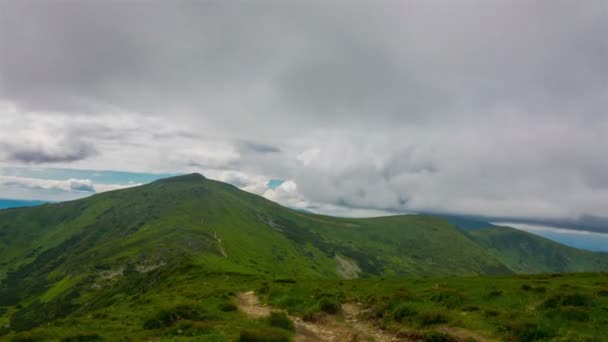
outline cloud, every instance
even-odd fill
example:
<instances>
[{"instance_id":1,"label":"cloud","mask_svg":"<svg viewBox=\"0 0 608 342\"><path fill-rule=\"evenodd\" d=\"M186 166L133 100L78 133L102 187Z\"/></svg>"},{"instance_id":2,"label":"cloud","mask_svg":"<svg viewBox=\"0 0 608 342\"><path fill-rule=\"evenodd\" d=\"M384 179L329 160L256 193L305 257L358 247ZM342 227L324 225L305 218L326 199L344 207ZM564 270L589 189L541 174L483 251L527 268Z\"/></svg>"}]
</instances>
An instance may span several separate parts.
<instances>
[{"instance_id":1,"label":"cloud","mask_svg":"<svg viewBox=\"0 0 608 342\"><path fill-rule=\"evenodd\" d=\"M11 176L0 176L0 184L7 186L13 186L33 189L50 190L58 190L68 192L74 191L79 192L95 192L92 182L90 180L82 179L54 180L30 178Z\"/></svg>"},{"instance_id":2,"label":"cloud","mask_svg":"<svg viewBox=\"0 0 608 342\"><path fill-rule=\"evenodd\" d=\"M79 161L91 157L97 154L97 151L92 144L84 142L64 142L59 143L59 146L54 149L49 150L47 146L42 145L34 146L25 146L7 145L4 149L9 151L7 160L29 164L36 164Z\"/></svg>"},{"instance_id":3,"label":"cloud","mask_svg":"<svg viewBox=\"0 0 608 342\"><path fill-rule=\"evenodd\" d=\"M280 153L281 149L275 146L270 145L262 143L249 141L241 141L237 143L239 152L246 154L251 153L259 154L276 153Z\"/></svg>"},{"instance_id":4,"label":"cloud","mask_svg":"<svg viewBox=\"0 0 608 342\"><path fill-rule=\"evenodd\" d=\"M58 180L50 179L0 175L0 189L4 197L30 199L34 198L42 200L58 201L74 199L89 196L95 193L121 189L139 185L139 183L123 184L111 184L95 183L89 179L74 179L76 178Z\"/></svg>"},{"instance_id":5,"label":"cloud","mask_svg":"<svg viewBox=\"0 0 608 342\"><path fill-rule=\"evenodd\" d=\"M286 204L342 213L350 211L385 212L436 211L497 216L577 219L586 215L603 217L608 201L608 163L602 147L608 146L608 40L608 13L602 0L580 2L545 0L483 1L479 0L383 2L321 1L274 3L159 1L120 3L98 1L44 4L27 0L0 3L0 92L0 157L7 164L47 163L59 167L177 173L199 171ZM289 181L267 193L266 181L277 178Z\"/></svg>"}]
</instances>

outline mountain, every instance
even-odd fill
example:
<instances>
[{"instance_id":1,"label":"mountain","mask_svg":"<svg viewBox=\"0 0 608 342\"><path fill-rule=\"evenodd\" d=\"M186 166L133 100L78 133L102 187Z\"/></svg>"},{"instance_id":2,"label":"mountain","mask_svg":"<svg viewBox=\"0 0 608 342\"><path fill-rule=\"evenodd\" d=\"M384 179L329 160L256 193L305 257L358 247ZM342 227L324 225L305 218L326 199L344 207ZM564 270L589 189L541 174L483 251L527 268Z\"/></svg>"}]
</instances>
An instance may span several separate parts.
<instances>
[{"instance_id":1,"label":"mountain","mask_svg":"<svg viewBox=\"0 0 608 342\"><path fill-rule=\"evenodd\" d=\"M0 209L16 208L21 207L27 207L40 205L45 203L44 201L30 200L25 200L5 199L0 199Z\"/></svg>"},{"instance_id":2,"label":"mountain","mask_svg":"<svg viewBox=\"0 0 608 342\"><path fill-rule=\"evenodd\" d=\"M197 173L157 181L143 186L110 192L75 201L0 211L0 322L16 331L26 330L77 312L107 307L122 297L151 290L160 291L158 286L179 286L185 282L202 285L206 275L222 274L229 278L247 275L269 279L325 279L365 277L506 274L518 272L595 271L608 269L608 255L575 250L535 236L500 227L462 231L442 218L423 215L411 215L361 219L331 217L295 211L227 184L207 179Z\"/></svg>"},{"instance_id":3,"label":"mountain","mask_svg":"<svg viewBox=\"0 0 608 342\"><path fill-rule=\"evenodd\" d=\"M485 248L505 265L517 273L565 272L577 272L583 270L604 270L608 269L606 253L598 253L572 248L533 234L508 227L493 227L486 229L475 229L467 233L471 238Z\"/></svg>"}]
</instances>

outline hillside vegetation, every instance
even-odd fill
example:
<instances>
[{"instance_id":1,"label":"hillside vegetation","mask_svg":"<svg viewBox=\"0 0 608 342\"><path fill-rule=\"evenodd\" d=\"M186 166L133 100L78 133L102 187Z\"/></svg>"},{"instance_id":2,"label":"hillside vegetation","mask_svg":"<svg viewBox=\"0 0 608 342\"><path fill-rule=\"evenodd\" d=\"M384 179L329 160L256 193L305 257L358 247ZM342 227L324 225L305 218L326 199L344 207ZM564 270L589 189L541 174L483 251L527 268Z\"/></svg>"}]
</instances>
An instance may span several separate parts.
<instances>
[{"instance_id":1,"label":"hillside vegetation","mask_svg":"<svg viewBox=\"0 0 608 342\"><path fill-rule=\"evenodd\" d=\"M247 319L229 307L237 292L261 287L264 282L279 279L297 279L297 284L326 283L335 287L340 278L370 278L351 282L354 292L346 291L339 301L361 299L358 294L384 285L380 278L392 278L390 284L411 283L415 277L502 275L517 273L601 271L608 269L608 255L577 250L526 233L499 227L462 231L444 219L432 216L414 215L361 219L337 218L294 211L227 184L206 179L197 173L158 181L139 187L106 193L76 201L0 211L0 328L5 336L17 337L29 331L54 334L77 321L74 335L91 329L108 336L156 336L169 333L176 321L190 321L198 332L214 331L221 322L230 321L235 331L217 330L218 339L231 338L240 328L259 327L262 323ZM299 309L268 296L268 301L302 314ZM484 286L484 278L462 278L472 280L471 286ZM146 318L147 313L156 311L159 317ZM491 324L478 327L491 331Z\"/></svg>"}]
</instances>

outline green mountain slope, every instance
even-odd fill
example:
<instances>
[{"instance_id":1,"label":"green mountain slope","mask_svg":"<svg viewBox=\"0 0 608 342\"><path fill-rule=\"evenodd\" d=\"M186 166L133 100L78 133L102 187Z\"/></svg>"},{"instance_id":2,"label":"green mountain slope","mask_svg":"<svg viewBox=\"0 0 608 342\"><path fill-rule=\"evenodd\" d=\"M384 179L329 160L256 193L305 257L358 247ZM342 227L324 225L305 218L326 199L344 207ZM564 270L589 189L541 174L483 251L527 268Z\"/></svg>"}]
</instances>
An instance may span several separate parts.
<instances>
[{"instance_id":1,"label":"green mountain slope","mask_svg":"<svg viewBox=\"0 0 608 342\"><path fill-rule=\"evenodd\" d=\"M509 271L484 250L443 220L425 216L407 216L367 219L343 219L303 213L288 209L224 183L208 180L199 175L189 175L159 181L140 187L107 193L76 201L0 212L0 278L15 279L27 273L30 278L54 272L50 277L60 277L72 273L85 273L93 270L132 267L146 268L187 257L206 265L210 269L288 277L335 277L337 270L354 275L408 274L413 275L501 273Z\"/></svg>"},{"instance_id":2,"label":"green mountain slope","mask_svg":"<svg viewBox=\"0 0 608 342\"><path fill-rule=\"evenodd\" d=\"M597 253L572 248L533 234L507 227L493 227L495 228L480 229L469 231L468 235L491 253L504 264L517 273L565 272L580 272L594 270L608 270L608 261L607 254Z\"/></svg>"},{"instance_id":3,"label":"green mountain slope","mask_svg":"<svg viewBox=\"0 0 608 342\"><path fill-rule=\"evenodd\" d=\"M523 266L512 261L511 254L519 254L519 245L493 245L478 232L464 233L442 218L415 215L362 219L337 218L305 213L285 208L263 198L240 190L233 186L193 174L158 181L144 186L101 194L77 201L0 211L0 328L3 323L15 331L25 330L76 313L108 307L124 298L152 291L164 297L166 289L189 284L204 284L206 275L216 280L218 273L228 278L244 275L273 279L290 278L326 279L380 276L422 276L496 274L517 272L606 269L605 254L586 253L546 242L535 245L533 252L549 256ZM544 248L554 248L559 246L569 267L555 262ZM538 241L526 235L531 244Z\"/></svg>"}]
</instances>

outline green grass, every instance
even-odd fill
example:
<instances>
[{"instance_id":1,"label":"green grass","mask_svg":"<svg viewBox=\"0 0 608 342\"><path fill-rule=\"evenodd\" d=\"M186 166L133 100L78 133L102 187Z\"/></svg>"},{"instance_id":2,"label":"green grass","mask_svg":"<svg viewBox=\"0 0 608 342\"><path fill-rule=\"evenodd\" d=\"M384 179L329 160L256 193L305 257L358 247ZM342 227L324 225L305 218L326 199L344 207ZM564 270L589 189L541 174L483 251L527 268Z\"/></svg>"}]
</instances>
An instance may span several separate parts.
<instances>
[{"instance_id":1,"label":"green grass","mask_svg":"<svg viewBox=\"0 0 608 342\"><path fill-rule=\"evenodd\" d=\"M160 337L167 340L264 341L262 337L269 334L278 341L288 341L293 335L293 322L280 312L266 319L252 319L237 311L224 309L226 303L231 303L239 292L257 289L258 295L271 306L305 317L319 318L325 315L341 315L339 310L327 310L323 303L358 303L365 309L359 319L372 321L388 330L406 336L450 340L449 334L436 332L446 327L471 332L499 340L527 341L548 340L570 336L576 341L600 341L608 332L608 298L597 294L608 287L608 274L590 274L510 276L335 280L298 280L294 282L274 281L262 276L211 274L197 267L186 265L163 279L154 287L145 292L113 291L98 295L108 298L104 304L73 312L67 316L53 320L42 326L21 332L8 331L4 338L25 337L36 337L42 340L95 336L105 340L118 340L124 335L138 341ZM528 284L541 284L548 290L540 292L521 289ZM487 295L499 290L501 295L491 297ZM455 292L459 298L455 303L451 299ZM46 312L35 311L42 316Z\"/></svg>"},{"instance_id":2,"label":"green grass","mask_svg":"<svg viewBox=\"0 0 608 342\"><path fill-rule=\"evenodd\" d=\"M363 312L362 318L374 321L388 330L420 336L438 327L450 327L462 329L500 340L530 341L577 335L574 341L599 341L608 331L608 298L598 295L608 284L608 274L548 274L547 275L432 278L378 279L309 281L305 280L292 284L268 283L265 296L268 303L298 315L313 317L322 313L319 303L323 298L331 298L340 302L356 302L369 309ZM542 284L547 291L530 291L525 288L531 284Z\"/></svg>"}]
</instances>

